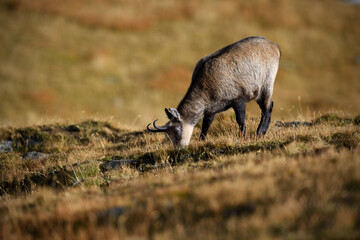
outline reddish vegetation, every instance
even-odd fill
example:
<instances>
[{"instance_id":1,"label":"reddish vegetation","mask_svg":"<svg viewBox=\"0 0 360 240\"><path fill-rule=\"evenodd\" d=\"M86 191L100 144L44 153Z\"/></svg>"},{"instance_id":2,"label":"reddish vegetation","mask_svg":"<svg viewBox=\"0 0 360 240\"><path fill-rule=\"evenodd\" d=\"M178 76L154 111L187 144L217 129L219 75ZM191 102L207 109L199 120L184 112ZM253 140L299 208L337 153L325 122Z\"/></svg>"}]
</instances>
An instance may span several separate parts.
<instances>
[{"instance_id":1,"label":"reddish vegetation","mask_svg":"<svg viewBox=\"0 0 360 240\"><path fill-rule=\"evenodd\" d=\"M54 92L50 89L38 89L40 90L35 90L23 92L22 96L29 101L39 105L45 108L49 107L53 102L55 99Z\"/></svg>"},{"instance_id":2,"label":"reddish vegetation","mask_svg":"<svg viewBox=\"0 0 360 240\"><path fill-rule=\"evenodd\" d=\"M91 27L98 27L121 30L146 30L150 28L157 22L165 20L173 20L192 17L198 4L197 1L191 1L191 3L186 1L169 1L167 5L158 4L155 2L131 1L93 0L84 1L84 0L75 1L67 0L56 0L52 1L42 0L34 0L30 1L24 0L15 0L13 1L9 1L8 5L12 8L16 8L28 10L33 10L51 14L61 15ZM138 14L141 9L141 16ZM97 11L100 9L105 11Z\"/></svg>"},{"instance_id":3,"label":"reddish vegetation","mask_svg":"<svg viewBox=\"0 0 360 240\"><path fill-rule=\"evenodd\" d=\"M165 92L180 93L184 93L187 89L190 83L192 73L187 69L180 66L172 66L171 68L157 75L153 81L151 83L151 87L161 90Z\"/></svg>"}]
</instances>

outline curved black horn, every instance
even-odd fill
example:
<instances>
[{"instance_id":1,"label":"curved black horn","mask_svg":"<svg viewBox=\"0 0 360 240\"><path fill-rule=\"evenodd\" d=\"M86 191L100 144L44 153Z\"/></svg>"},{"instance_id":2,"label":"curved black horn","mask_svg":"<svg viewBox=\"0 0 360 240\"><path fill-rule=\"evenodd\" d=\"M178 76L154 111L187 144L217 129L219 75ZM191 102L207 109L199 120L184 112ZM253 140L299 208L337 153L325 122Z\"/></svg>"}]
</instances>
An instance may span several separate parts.
<instances>
[{"instance_id":1,"label":"curved black horn","mask_svg":"<svg viewBox=\"0 0 360 240\"><path fill-rule=\"evenodd\" d=\"M155 122L157 121L156 119L153 123L153 125L157 130L161 131L165 131L169 128L166 126L164 126L160 127L156 126Z\"/></svg>"},{"instance_id":2,"label":"curved black horn","mask_svg":"<svg viewBox=\"0 0 360 240\"><path fill-rule=\"evenodd\" d=\"M158 130L154 130L149 128L149 127L151 124L150 122L147 126L147 130L151 132L160 132Z\"/></svg>"},{"instance_id":3,"label":"curved black horn","mask_svg":"<svg viewBox=\"0 0 360 240\"><path fill-rule=\"evenodd\" d=\"M155 126L157 125L155 124L157 120L156 119L153 123L153 127L154 126L156 130L152 129L151 129L148 127L152 124L151 123L147 125L147 130L151 132L163 132L167 130L168 128L164 126L162 127Z\"/></svg>"}]
</instances>

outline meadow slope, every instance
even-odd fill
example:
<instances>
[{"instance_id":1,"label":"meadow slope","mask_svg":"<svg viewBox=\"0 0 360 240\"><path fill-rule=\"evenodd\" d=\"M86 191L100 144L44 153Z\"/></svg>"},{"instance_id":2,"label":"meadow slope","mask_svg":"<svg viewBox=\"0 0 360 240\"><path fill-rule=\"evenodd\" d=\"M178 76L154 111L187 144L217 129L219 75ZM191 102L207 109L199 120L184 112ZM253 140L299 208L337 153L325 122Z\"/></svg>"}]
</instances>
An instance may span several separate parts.
<instances>
[{"instance_id":1,"label":"meadow slope","mask_svg":"<svg viewBox=\"0 0 360 240\"><path fill-rule=\"evenodd\" d=\"M186 1L180 0L155 1L95 0L80 1L59 0L0 0L0 124L7 126L37 125L68 120L73 122L98 117L114 120L140 128L157 117L165 118L163 107L176 107L189 85L193 69L200 58L225 46L248 36L259 35L267 37L280 45L282 54L278 75L275 83L274 100L274 116L288 120L314 119L314 113L340 110L355 114L360 113L360 84L359 80L360 32L358 25L360 21L360 7L335 0L283 0L265 1L261 0L245 1L227 0L223 1L205 0ZM248 110L254 114L259 112L257 106L250 104Z\"/></svg>"},{"instance_id":2,"label":"meadow slope","mask_svg":"<svg viewBox=\"0 0 360 240\"><path fill-rule=\"evenodd\" d=\"M266 137L256 139L254 134L259 118L252 116L248 118L249 133L246 139L240 138L234 115L223 114L210 130L208 140L204 142L197 141L200 130L197 126L190 148L182 150L174 150L165 135L121 129L107 122L87 121L78 124L66 125L57 124L24 128L0 129L0 142L11 141L13 151L0 153L0 195L0 236L4 239L101 239L256 239L358 239L360 235L360 116L354 118L335 115L325 115L312 121L312 126L289 127L282 122L273 123Z\"/></svg>"}]
</instances>

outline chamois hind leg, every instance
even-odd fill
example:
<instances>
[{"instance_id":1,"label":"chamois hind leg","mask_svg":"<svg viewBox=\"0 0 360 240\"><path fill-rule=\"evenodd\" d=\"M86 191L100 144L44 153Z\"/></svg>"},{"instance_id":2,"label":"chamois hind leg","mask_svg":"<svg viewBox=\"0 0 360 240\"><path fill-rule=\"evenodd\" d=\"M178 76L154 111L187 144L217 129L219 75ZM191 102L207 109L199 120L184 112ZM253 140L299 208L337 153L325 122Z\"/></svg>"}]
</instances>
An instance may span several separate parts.
<instances>
[{"instance_id":1,"label":"chamois hind leg","mask_svg":"<svg viewBox=\"0 0 360 240\"><path fill-rule=\"evenodd\" d=\"M238 124L240 129L241 135L245 137L246 133L246 126L245 122L246 116L246 101L242 100L241 100L234 103L233 108L235 112L236 118L236 120Z\"/></svg>"},{"instance_id":2,"label":"chamois hind leg","mask_svg":"<svg viewBox=\"0 0 360 240\"><path fill-rule=\"evenodd\" d=\"M266 95L262 96L257 102L261 109L261 120L257 129L257 134L258 136L262 136L265 135L269 127L271 121L271 117L273 106L273 102L271 99L271 97L269 97Z\"/></svg>"},{"instance_id":3,"label":"chamois hind leg","mask_svg":"<svg viewBox=\"0 0 360 240\"><path fill-rule=\"evenodd\" d=\"M215 114L205 114L203 119L202 130L200 136L200 140L205 140L205 139L207 135L208 130L214 118Z\"/></svg>"}]
</instances>

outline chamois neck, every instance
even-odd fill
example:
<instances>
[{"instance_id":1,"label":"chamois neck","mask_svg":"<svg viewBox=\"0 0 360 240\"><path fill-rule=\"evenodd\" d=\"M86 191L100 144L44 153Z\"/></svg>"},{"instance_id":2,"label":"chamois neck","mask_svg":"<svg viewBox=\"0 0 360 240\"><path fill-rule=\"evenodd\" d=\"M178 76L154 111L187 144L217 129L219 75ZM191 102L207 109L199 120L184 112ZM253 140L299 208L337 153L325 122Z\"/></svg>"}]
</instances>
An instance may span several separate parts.
<instances>
[{"instance_id":1,"label":"chamois neck","mask_svg":"<svg viewBox=\"0 0 360 240\"><path fill-rule=\"evenodd\" d=\"M204 111L204 105L201 99L191 98L191 94L187 93L178 106L177 109L184 123L195 126L202 116Z\"/></svg>"}]
</instances>

